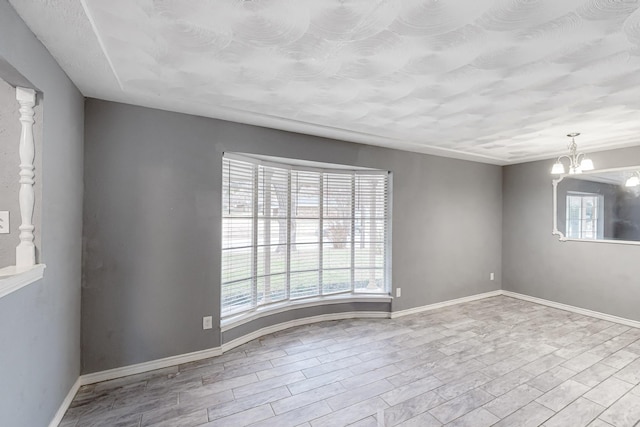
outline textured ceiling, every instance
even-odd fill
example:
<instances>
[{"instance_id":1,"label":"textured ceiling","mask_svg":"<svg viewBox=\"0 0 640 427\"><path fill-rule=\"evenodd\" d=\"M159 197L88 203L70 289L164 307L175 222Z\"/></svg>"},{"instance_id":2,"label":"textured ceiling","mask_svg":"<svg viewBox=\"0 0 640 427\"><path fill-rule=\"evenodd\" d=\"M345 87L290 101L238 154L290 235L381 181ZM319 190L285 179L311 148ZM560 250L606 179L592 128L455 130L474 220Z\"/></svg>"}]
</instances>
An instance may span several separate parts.
<instances>
[{"instance_id":1,"label":"textured ceiling","mask_svg":"<svg viewBox=\"0 0 640 427\"><path fill-rule=\"evenodd\" d=\"M640 2L636 0L249 0L11 0L12 4L85 95L385 146L503 164L553 156L566 150L566 132L580 131L579 148L587 151L640 144Z\"/></svg>"}]
</instances>

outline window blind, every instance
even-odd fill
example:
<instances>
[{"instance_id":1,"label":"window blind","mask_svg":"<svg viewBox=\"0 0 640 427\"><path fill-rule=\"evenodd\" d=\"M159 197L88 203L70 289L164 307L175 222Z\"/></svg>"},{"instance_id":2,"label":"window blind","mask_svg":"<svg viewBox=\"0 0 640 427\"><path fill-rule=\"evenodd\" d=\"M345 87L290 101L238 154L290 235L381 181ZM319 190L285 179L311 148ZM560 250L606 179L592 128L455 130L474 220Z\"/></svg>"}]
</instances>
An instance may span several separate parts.
<instances>
[{"instance_id":1,"label":"window blind","mask_svg":"<svg viewBox=\"0 0 640 427\"><path fill-rule=\"evenodd\" d=\"M259 160L225 156L223 160L223 195L221 298L222 317L249 311L261 306L305 298L342 293L389 293L389 284L387 278L388 241L387 237L388 215L388 173L384 171L338 170L324 170L263 162Z\"/></svg>"}]
</instances>

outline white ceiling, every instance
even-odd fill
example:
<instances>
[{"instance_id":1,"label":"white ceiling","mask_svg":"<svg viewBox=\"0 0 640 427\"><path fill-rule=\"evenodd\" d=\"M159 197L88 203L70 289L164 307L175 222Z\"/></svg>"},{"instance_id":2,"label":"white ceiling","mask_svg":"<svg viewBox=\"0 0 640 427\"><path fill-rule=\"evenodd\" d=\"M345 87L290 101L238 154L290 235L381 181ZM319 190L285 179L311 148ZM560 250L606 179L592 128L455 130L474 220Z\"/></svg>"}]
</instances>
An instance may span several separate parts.
<instances>
[{"instance_id":1,"label":"white ceiling","mask_svg":"<svg viewBox=\"0 0 640 427\"><path fill-rule=\"evenodd\" d=\"M86 96L123 102L419 152L504 164L549 157L566 151L566 133L576 131L583 133L577 140L580 150L589 151L640 144L640 4L638 0L119 0L10 0L13 6Z\"/></svg>"}]
</instances>

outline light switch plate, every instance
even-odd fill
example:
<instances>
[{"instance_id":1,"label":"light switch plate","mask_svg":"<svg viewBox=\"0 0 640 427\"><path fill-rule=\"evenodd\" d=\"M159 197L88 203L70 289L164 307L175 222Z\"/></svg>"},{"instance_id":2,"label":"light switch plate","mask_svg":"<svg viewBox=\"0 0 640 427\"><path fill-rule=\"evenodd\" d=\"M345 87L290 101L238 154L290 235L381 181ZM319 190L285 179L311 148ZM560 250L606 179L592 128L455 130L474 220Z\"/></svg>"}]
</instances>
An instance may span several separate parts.
<instances>
[{"instance_id":1,"label":"light switch plate","mask_svg":"<svg viewBox=\"0 0 640 427\"><path fill-rule=\"evenodd\" d=\"M0 211L0 234L8 234L10 233L9 212L10 211Z\"/></svg>"},{"instance_id":2,"label":"light switch plate","mask_svg":"<svg viewBox=\"0 0 640 427\"><path fill-rule=\"evenodd\" d=\"M203 318L203 330L212 329L212 316L206 316L204 317Z\"/></svg>"}]
</instances>

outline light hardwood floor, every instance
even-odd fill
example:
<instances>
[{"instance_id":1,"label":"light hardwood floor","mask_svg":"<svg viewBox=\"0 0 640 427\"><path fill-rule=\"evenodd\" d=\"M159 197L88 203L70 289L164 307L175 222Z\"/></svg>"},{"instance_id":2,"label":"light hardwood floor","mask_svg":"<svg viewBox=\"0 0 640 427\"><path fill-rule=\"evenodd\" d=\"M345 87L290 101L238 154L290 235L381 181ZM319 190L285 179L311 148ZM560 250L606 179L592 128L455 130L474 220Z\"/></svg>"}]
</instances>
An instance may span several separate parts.
<instances>
[{"instance_id":1,"label":"light hardwood floor","mask_svg":"<svg viewBox=\"0 0 640 427\"><path fill-rule=\"evenodd\" d=\"M511 298L499 296L391 320L383 319L332 321L290 329L255 340L215 358L82 387L60 425L66 427L93 426L247 426L374 426L537 426L634 426L640 419L640 330Z\"/></svg>"}]
</instances>

